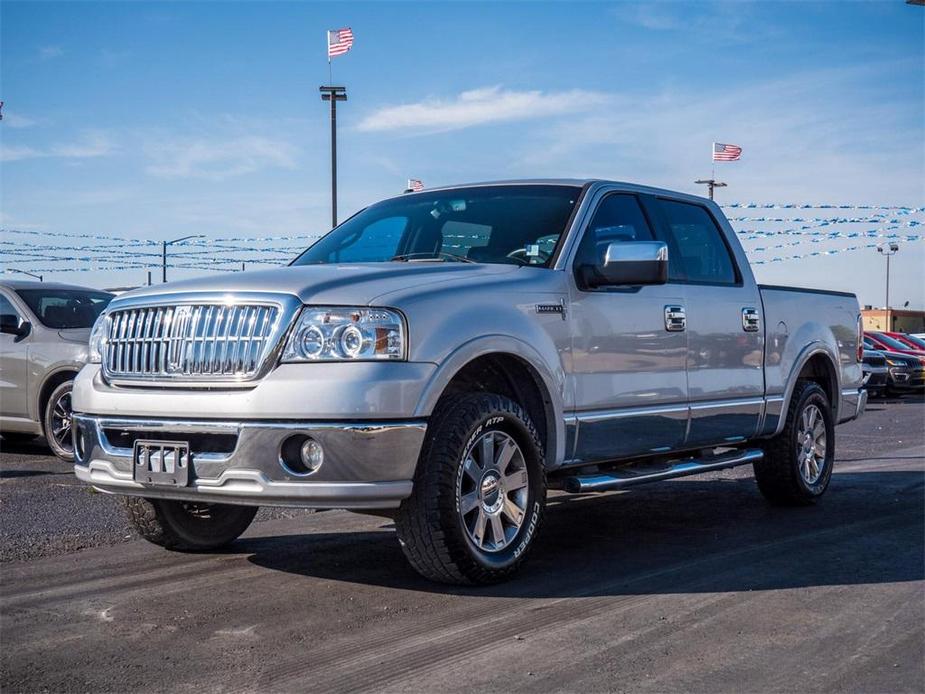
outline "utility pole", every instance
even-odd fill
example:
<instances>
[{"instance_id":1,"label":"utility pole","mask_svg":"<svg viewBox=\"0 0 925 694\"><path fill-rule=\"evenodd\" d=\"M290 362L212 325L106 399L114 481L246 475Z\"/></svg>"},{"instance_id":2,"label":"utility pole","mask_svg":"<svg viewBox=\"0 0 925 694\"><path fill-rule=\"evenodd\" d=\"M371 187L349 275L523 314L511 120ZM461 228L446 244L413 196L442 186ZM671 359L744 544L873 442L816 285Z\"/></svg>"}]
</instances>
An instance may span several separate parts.
<instances>
[{"instance_id":1,"label":"utility pole","mask_svg":"<svg viewBox=\"0 0 925 694\"><path fill-rule=\"evenodd\" d=\"M167 247L170 245L194 238L203 238L203 235L191 235L168 241L162 241L162 282L167 283Z\"/></svg>"},{"instance_id":2,"label":"utility pole","mask_svg":"<svg viewBox=\"0 0 925 694\"><path fill-rule=\"evenodd\" d=\"M886 270L886 290L885 303L887 327L887 331L893 331L892 322L890 312L890 301L889 297L890 279L890 257L898 252L900 245L896 242L890 242L887 244L879 244L877 247L878 252L885 256L887 261Z\"/></svg>"},{"instance_id":3,"label":"utility pole","mask_svg":"<svg viewBox=\"0 0 925 694\"><path fill-rule=\"evenodd\" d=\"M712 200L714 199L714 188L727 187L726 183L715 180L715 177L710 179L703 179L694 181L697 184L704 184L708 186L709 195L709 199Z\"/></svg>"},{"instance_id":4,"label":"utility pole","mask_svg":"<svg viewBox=\"0 0 925 694\"><path fill-rule=\"evenodd\" d=\"M337 101L347 101L346 87L342 86L321 86L320 89L322 101L330 101L331 143L331 178L332 200L332 228L337 226L337 163L336 140L336 105Z\"/></svg>"}]
</instances>

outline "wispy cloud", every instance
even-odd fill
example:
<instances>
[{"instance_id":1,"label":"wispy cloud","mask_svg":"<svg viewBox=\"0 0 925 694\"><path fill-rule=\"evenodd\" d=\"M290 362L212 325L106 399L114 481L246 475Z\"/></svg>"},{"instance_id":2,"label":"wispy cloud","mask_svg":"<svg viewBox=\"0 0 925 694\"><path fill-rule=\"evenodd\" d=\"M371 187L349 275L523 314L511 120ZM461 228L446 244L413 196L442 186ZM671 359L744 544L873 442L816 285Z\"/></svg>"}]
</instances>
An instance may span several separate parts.
<instances>
[{"instance_id":1,"label":"wispy cloud","mask_svg":"<svg viewBox=\"0 0 925 694\"><path fill-rule=\"evenodd\" d=\"M465 91L451 99L430 99L414 103L383 107L367 116L360 122L358 129L362 131L384 131L411 130L426 133L451 131L488 123L543 118L584 110L602 101L605 97L599 93L581 90L555 92L507 90L498 85Z\"/></svg>"},{"instance_id":2,"label":"wispy cloud","mask_svg":"<svg viewBox=\"0 0 925 694\"><path fill-rule=\"evenodd\" d=\"M710 171L709 148L712 141L732 142L744 146L743 161L718 168L717 173L731 178L726 198L804 200L808 197L861 200L869 196L869 180L873 171L890 195L882 201L909 202L921 197L922 160L908 143L922 141L921 115L910 114L896 103L896 96L863 88L884 71L901 69L897 64L871 65L806 72L737 88L726 85L711 92L682 89L614 96L605 108L544 129L543 134L521 142L522 156L515 160L516 174L594 176L632 180L689 190L693 179Z\"/></svg>"},{"instance_id":3,"label":"wispy cloud","mask_svg":"<svg viewBox=\"0 0 925 694\"><path fill-rule=\"evenodd\" d=\"M196 178L218 180L249 173L266 168L295 168L297 149L293 144L285 140L261 136L239 136L221 139L197 139L183 138L170 141L149 142L145 147L145 153L152 162L145 169L151 175L166 178Z\"/></svg>"},{"instance_id":4,"label":"wispy cloud","mask_svg":"<svg viewBox=\"0 0 925 694\"><path fill-rule=\"evenodd\" d=\"M38 53L39 60L51 60L60 57L65 53L61 46L54 45L39 46Z\"/></svg>"},{"instance_id":5,"label":"wispy cloud","mask_svg":"<svg viewBox=\"0 0 925 694\"><path fill-rule=\"evenodd\" d=\"M35 120L14 112L3 113L3 126L10 128L29 128L39 123Z\"/></svg>"},{"instance_id":6,"label":"wispy cloud","mask_svg":"<svg viewBox=\"0 0 925 694\"><path fill-rule=\"evenodd\" d=\"M10 145L4 144L0 153L0 161L8 162L32 159L45 158L85 159L105 156L114 152L116 148L109 136L99 131L87 131L78 139L72 142L54 144L47 147L40 148L24 145Z\"/></svg>"}]
</instances>

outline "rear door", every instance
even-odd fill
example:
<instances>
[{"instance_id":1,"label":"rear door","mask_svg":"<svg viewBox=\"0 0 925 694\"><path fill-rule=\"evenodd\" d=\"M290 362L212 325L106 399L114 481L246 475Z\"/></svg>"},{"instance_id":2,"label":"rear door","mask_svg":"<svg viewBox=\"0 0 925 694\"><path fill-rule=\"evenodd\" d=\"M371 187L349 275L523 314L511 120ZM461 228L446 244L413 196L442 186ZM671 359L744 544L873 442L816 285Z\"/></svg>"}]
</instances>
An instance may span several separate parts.
<instances>
[{"instance_id":1,"label":"rear door","mask_svg":"<svg viewBox=\"0 0 925 694\"><path fill-rule=\"evenodd\" d=\"M677 259L684 276L681 281L687 322L687 381L691 412L686 447L709 446L741 441L755 435L763 407L764 386L762 306L758 287L748 268L740 268L723 229L708 207L694 202L659 197L652 200L669 245L669 257Z\"/></svg>"},{"instance_id":2,"label":"rear door","mask_svg":"<svg viewBox=\"0 0 925 694\"><path fill-rule=\"evenodd\" d=\"M606 189L595 194L591 215L569 267L574 278L568 318L572 332L571 371L576 407L577 433L574 460L590 462L675 450L683 444L687 426L687 386L685 368L687 337L683 329L666 329L666 307L681 307L683 287L674 283L652 286L587 288L581 280L582 266L599 261L610 242L655 240L653 227L636 194Z\"/></svg>"}]
</instances>

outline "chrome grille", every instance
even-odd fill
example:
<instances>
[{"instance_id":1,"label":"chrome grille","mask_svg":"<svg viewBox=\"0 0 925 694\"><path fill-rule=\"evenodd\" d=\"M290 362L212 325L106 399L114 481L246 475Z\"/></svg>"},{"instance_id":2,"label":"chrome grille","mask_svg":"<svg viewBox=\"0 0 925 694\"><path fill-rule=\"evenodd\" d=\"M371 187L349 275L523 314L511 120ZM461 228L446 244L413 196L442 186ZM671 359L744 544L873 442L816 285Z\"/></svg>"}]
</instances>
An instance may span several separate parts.
<instances>
[{"instance_id":1,"label":"chrome grille","mask_svg":"<svg viewBox=\"0 0 925 694\"><path fill-rule=\"evenodd\" d=\"M163 379L246 380L256 375L275 345L280 314L280 306L258 304L194 303L189 304L150 306L117 309L111 312L103 363L106 374L116 380L159 380Z\"/></svg>"}]
</instances>

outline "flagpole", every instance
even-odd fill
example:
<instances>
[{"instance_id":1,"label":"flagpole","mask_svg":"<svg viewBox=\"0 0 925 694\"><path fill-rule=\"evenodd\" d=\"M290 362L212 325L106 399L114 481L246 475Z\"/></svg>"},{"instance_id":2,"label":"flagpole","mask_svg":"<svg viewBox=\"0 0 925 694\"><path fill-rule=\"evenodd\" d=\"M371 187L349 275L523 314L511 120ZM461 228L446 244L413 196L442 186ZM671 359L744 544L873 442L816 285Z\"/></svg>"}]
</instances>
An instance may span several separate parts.
<instances>
[{"instance_id":1,"label":"flagpole","mask_svg":"<svg viewBox=\"0 0 925 694\"><path fill-rule=\"evenodd\" d=\"M328 58L329 72L329 85L333 85L332 68L332 62L330 52L330 29L326 33L326 50Z\"/></svg>"}]
</instances>

